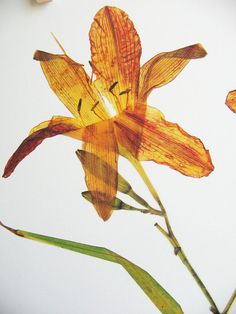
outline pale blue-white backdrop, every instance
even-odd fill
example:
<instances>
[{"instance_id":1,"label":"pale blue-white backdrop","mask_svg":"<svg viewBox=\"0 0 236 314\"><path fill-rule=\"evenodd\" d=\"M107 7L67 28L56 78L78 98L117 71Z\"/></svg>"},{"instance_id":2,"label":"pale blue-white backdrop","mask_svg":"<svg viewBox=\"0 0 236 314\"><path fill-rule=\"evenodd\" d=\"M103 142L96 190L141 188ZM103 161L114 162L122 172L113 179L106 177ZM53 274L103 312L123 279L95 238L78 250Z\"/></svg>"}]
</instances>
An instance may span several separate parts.
<instances>
[{"instance_id":1,"label":"pale blue-white backdrop","mask_svg":"<svg viewBox=\"0 0 236 314\"><path fill-rule=\"evenodd\" d=\"M189 133L198 136L210 150L216 170L209 177L201 179L188 178L166 167L147 161L144 165L168 210L173 227L189 258L222 310L235 287L235 229L236 143L236 116L224 104L227 92L236 88L236 39L235 0L165 0L126 1L122 0L98 1L56 0L46 5L35 5L29 0L1 0L0 5L0 80L1 84L0 147L0 170L2 171L7 160L32 127L56 114L70 115L49 88L38 63L32 59L33 52L38 49L54 52L61 52L49 33L53 31L61 41L70 56L81 63L90 71L88 64L90 57L88 31L94 15L103 5L113 5L124 9L133 21L140 35L143 47L142 64L158 52L172 50L199 42L203 43L209 54L203 59L192 61L175 81L156 91L149 97L149 103L163 111L168 120L179 123ZM98 217L94 209L79 194L85 189L83 170L75 155L75 150L80 147L80 142L61 136L46 141L21 164L10 179L0 179L0 220L13 227L109 248L133 261L151 273L181 304L185 313L192 314L208 313L208 304L190 275L174 254L169 244L153 226L156 218L136 213L116 212L106 224ZM125 271L117 265L19 238L1 229L0 234L0 314L7 314L84 314L157 313L156 309ZM144 185L130 164L121 158L119 168L140 194L154 204ZM236 314L236 306L232 312Z\"/></svg>"}]
</instances>

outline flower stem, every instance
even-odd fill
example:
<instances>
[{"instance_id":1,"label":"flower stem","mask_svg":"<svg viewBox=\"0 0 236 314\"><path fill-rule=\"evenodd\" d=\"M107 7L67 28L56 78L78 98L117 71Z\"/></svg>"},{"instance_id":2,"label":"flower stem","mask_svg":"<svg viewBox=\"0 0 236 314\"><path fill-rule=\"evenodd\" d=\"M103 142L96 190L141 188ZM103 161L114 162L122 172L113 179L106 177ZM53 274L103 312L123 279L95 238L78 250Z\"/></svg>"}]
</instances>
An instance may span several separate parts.
<instances>
[{"instance_id":1,"label":"flower stem","mask_svg":"<svg viewBox=\"0 0 236 314\"><path fill-rule=\"evenodd\" d=\"M234 290L234 291L225 308L223 312L221 313L223 314L225 314L229 313L231 307L236 299L236 290Z\"/></svg>"},{"instance_id":2,"label":"flower stem","mask_svg":"<svg viewBox=\"0 0 236 314\"><path fill-rule=\"evenodd\" d=\"M140 162L137 160L132 159L132 164L133 164L145 183L153 197L155 199L163 213L163 215L168 232L163 229L160 225L156 224L155 225L160 232L166 237L173 247L175 255L179 257L182 262L186 267L198 285L208 301L211 306L210 311L215 314L220 314L220 313L214 301L209 292L200 278L190 263L185 254L182 248L173 232L166 210L157 192L151 182Z\"/></svg>"}]
</instances>

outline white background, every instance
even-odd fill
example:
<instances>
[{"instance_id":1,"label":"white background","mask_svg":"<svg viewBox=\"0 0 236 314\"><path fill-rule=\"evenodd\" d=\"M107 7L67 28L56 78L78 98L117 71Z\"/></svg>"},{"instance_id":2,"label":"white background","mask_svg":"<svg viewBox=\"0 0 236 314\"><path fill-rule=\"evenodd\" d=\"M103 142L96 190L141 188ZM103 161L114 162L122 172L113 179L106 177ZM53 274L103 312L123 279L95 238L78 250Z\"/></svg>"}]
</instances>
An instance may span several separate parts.
<instances>
[{"instance_id":1,"label":"white background","mask_svg":"<svg viewBox=\"0 0 236 314\"><path fill-rule=\"evenodd\" d=\"M32 60L33 52L38 49L56 53L60 52L49 32L54 32L74 59L87 66L90 55L88 33L94 14L104 5L114 5L125 10L133 21L140 35L143 47L142 64L158 52L177 49L200 41L209 52L206 58L192 61L175 81L156 91L149 97L149 103L163 111L169 121L176 122L191 134L198 136L210 150L216 170L207 178L199 179L188 178L166 167L147 161L144 165L168 210L174 230L189 258L215 299L221 311L234 290L236 281L235 252L236 116L224 104L227 92L236 88L236 2L232 0L191 0L99 1L56 0L46 5L34 5L28 0L0 0L0 82L1 86L0 143L0 167L1 173L8 159L33 126L55 114L70 115L49 88L38 63ZM186 314L208 313L208 304L195 282L173 252L168 242L153 226L156 221L155 217L134 213L122 212L114 213L109 221L105 223L98 217L92 206L83 199L80 193L86 189L81 166L74 153L81 143L61 135L46 141L34 152L22 162L10 178L0 180L0 219L12 227L109 248L131 260L148 271L178 300ZM112 313L153 314L159 312L141 290L120 266L111 263L19 238L1 229L0 234L0 314L71 314ZM151 202L151 198L140 178L128 163L120 158L119 169L141 195ZM236 305L231 312L236 314Z\"/></svg>"}]
</instances>

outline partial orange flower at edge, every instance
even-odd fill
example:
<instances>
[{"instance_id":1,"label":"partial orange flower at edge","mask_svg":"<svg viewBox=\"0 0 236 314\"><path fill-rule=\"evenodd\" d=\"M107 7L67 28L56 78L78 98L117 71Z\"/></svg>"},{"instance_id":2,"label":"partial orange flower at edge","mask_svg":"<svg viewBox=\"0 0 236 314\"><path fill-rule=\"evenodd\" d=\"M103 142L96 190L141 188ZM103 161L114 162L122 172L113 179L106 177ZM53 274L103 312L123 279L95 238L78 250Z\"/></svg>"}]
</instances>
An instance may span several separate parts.
<instances>
[{"instance_id":1,"label":"partial orange flower at edge","mask_svg":"<svg viewBox=\"0 0 236 314\"><path fill-rule=\"evenodd\" d=\"M51 119L40 124L32 129L29 136L25 139L7 163L3 176L7 177L11 175L18 163L36 148L44 139L61 134L83 141L83 150L89 153L81 160L85 173L86 184L91 193L94 206L101 217L106 220L111 216L113 200L117 192L117 163L119 154L128 158L129 153L138 160L152 160L160 164L167 165L185 175L195 177L207 176L214 168L209 153L199 139L188 134L176 124L166 121L162 113L156 109L146 105L148 96L154 88L163 86L173 80L183 69L191 59L204 57L206 53L203 47L199 44L194 45L173 51L157 54L140 68L141 45L139 37L132 23L125 12L115 7L103 7L95 16L90 31L90 38L92 59L91 65L97 80L93 81L85 71L82 65L69 58L65 51L61 54L52 54L40 51L35 52L34 59L39 60L43 71L50 86L57 96L73 114L74 118L55 116ZM104 101L104 96L110 101L117 113L114 117L110 116ZM89 156L96 156L96 162ZM105 170L104 163L110 166ZM93 170L96 166L96 176Z\"/></svg>"},{"instance_id":2,"label":"partial orange flower at edge","mask_svg":"<svg viewBox=\"0 0 236 314\"><path fill-rule=\"evenodd\" d=\"M226 98L226 101L225 102L228 107L229 107L229 109L235 113L236 113L236 90L233 90L229 92Z\"/></svg>"}]
</instances>

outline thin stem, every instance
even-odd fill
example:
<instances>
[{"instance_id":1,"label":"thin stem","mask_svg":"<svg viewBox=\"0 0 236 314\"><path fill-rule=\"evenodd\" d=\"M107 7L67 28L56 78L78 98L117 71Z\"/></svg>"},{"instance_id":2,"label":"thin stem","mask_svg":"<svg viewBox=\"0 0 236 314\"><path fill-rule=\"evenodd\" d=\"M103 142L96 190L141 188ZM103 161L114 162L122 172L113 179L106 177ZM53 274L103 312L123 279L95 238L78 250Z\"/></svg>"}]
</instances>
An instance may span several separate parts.
<instances>
[{"instance_id":1,"label":"thin stem","mask_svg":"<svg viewBox=\"0 0 236 314\"><path fill-rule=\"evenodd\" d=\"M151 182L140 162L136 160L132 159L133 164L145 183L149 190L152 195L157 202L160 208L163 213L166 225L168 232L165 231L160 225L156 224L155 225L160 232L166 237L173 247L175 255L179 257L182 262L186 267L193 277L203 293L211 306L210 310L215 314L220 314L220 313L214 301L209 292L200 278L190 263L185 254L182 248L173 232L166 210L157 192Z\"/></svg>"},{"instance_id":2,"label":"thin stem","mask_svg":"<svg viewBox=\"0 0 236 314\"><path fill-rule=\"evenodd\" d=\"M164 215L162 211L155 209L151 207L146 208L148 209L142 209L141 212L145 214L157 215L163 217Z\"/></svg>"},{"instance_id":3,"label":"thin stem","mask_svg":"<svg viewBox=\"0 0 236 314\"><path fill-rule=\"evenodd\" d=\"M146 208L147 209L142 209L143 214L144 213L147 213L155 215L164 216L163 211L155 209L148 204L144 199L137 194L136 194L134 190L130 187L130 189L126 194L132 198L138 203Z\"/></svg>"},{"instance_id":4,"label":"thin stem","mask_svg":"<svg viewBox=\"0 0 236 314\"><path fill-rule=\"evenodd\" d=\"M226 314L229 313L230 309L231 308L233 304L236 299L236 291L235 289L227 304L223 312L222 313L222 314Z\"/></svg>"},{"instance_id":5,"label":"thin stem","mask_svg":"<svg viewBox=\"0 0 236 314\"><path fill-rule=\"evenodd\" d=\"M163 212L152 208L148 205L147 208L138 208L127 204L118 198L116 197L113 201L113 202L112 206L113 210L120 210L137 211L146 214L150 214L154 215L163 216ZM93 203L92 195L90 191L85 191L81 193L84 198L91 203ZM107 203L108 205L110 204L108 203Z\"/></svg>"},{"instance_id":6,"label":"thin stem","mask_svg":"<svg viewBox=\"0 0 236 314\"><path fill-rule=\"evenodd\" d=\"M156 222L154 226L171 242L171 238L167 232L157 223Z\"/></svg>"},{"instance_id":7,"label":"thin stem","mask_svg":"<svg viewBox=\"0 0 236 314\"><path fill-rule=\"evenodd\" d=\"M169 233L171 235L173 235L173 232L170 224L169 219L167 215L166 210L156 190L152 184L144 169L139 161L135 159L132 159L132 162L138 172L142 178L144 182L148 188L154 199L155 199L164 215L165 222Z\"/></svg>"},{"instance_id":8,"label":"thin stem","mask_svg":"<svg viewBox=\"0 0 236 314\"><path fill-rule=\"evenodd\" d=\"M160 216L163 216L163 214L160 210L152 209L153 208L146 209L134 207L123 202L119 200L120 202L120 207L118 207L114 206L113 209L116 210L123 210L136 211L140 212L144 214L148 214ZM117 197L116 200L118 200Z\"/></svg>"},{"instance_id":9,"label":"thin stem","mask_svg":"<svg viewBox=\"0 0 236 314\"><path fill-rule=\"evenodd\" d=\"M65 50L59 41L54 34L54 33L51 32L51 34L54 39L64 54L67 55L66 51Z\"/></svg>"}]
</instances>

